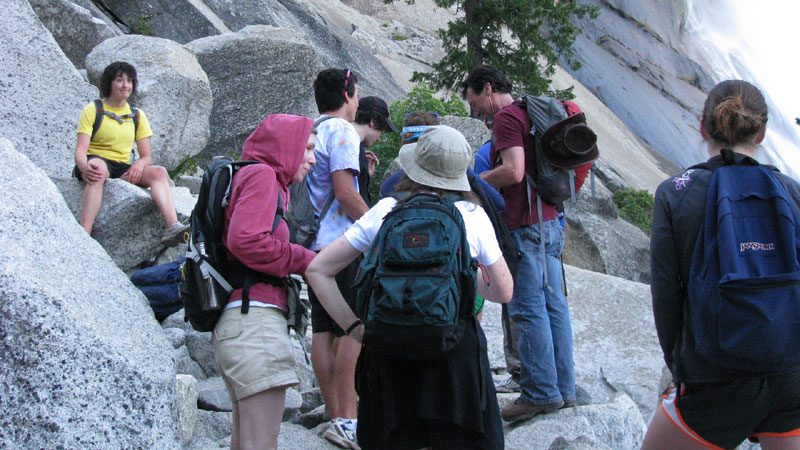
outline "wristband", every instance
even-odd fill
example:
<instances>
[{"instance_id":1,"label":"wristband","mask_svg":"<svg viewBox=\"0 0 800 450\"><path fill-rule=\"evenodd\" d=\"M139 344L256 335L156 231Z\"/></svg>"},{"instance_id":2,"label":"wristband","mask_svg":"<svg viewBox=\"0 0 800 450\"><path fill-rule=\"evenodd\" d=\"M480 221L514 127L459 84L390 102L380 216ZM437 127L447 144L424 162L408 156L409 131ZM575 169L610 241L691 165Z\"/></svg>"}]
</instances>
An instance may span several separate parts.
<instances>
[{"instance_id":1,"label":"wristband","mask_svg":"<svg viewBox=\"0 0 800 450\"><path fill-rule=\"evenodd\" d=\"M360 325L362 324L362 321L360 319L356 319L356 321L351 324L345 331L345 335L349 335L352 331Z\"/></svg>"}]
</instances>

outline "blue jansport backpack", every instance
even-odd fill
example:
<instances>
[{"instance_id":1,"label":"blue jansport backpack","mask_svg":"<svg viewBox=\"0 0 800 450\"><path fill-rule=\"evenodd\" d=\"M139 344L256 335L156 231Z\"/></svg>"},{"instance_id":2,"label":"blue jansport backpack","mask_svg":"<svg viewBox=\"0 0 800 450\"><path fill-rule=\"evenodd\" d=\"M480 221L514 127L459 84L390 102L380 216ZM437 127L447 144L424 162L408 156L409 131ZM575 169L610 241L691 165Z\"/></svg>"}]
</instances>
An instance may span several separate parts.
<instances>
[{"instance_id":1,"label":"blue jansport backpack","mask_svg":"<svg viewBox=\"0 0 800 450\"><path fill-rule=\"evenodd\" d=\"M777 372L791 367L800 361L800 219L784 186L767 167L756 165L732 165L734 155L728 150L722 150L728 165L714 169L707 195L705 221L701 227L694 251L688 285L690 319L693 327L697 352L711 361L725 368L764 373Z\"/></svg>"},{"instance_id":2,"label":"blue jansport backpack","mask_svg":"<svg viewBox=\"0 0 800 450\"><path fill-rule=\"evenodd\" d=\"M355 282L357 293L357 313L365 326L364 346L377 354L408 359L429 359L438 357L458 346L470 318L474 316L474 304L476 288L476 266L471 257L463 220L452 199L431 194L418 194L401 197L393 210L387 214L369 250L362 261Z\"/></svg>"}]
</instances>

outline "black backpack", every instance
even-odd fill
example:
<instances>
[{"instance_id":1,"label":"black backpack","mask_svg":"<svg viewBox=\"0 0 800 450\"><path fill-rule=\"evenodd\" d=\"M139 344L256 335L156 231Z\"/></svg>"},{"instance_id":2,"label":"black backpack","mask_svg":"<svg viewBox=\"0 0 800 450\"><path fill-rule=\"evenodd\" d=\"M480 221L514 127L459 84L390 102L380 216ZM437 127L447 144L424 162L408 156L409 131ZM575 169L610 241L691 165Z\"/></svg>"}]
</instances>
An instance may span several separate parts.
<instances>
[{"instance_id":1,"label":"black backpack","mask_svg":"<svg viewBox=\"0 0 800 450\"><path fill-rule=\"evenodd\" d=\"M287 286L289 302L299 301L300 282L290 276L279 278L255 271L228 255L222 243L225 215L225 210L229 205L232 179L236 172L243 167L253 164L261 164L257 161L232 161L231 158L218 156L214 158L204 174L197 202L190 219L191 228L186 261L183 266L180 290L185 312L185 320L189 321L194 329L201 332L212 331L221 314L231 292L237 288L243 288L241 312L245 315L249 310L249 289L256 281L279 286ZM278 204L272 229L276 229L283 217L282 197L278 190ZM298 333L305 333L305 329L300 330L289 324ZM297 312L297 307L290 306L290 311ZM302 318L295 318L296 323L303 323ZM303 311L302 307L299 315L303 317Z\"/></svg>"},{"instance_id":2,"label":"black backpack","mask_svg":"<svg viewBox=\"0 0 800 450\"><path fill-rule=\"evenodd\" d=\"M497 240L512 277L516 277L518 266L522 256L511 233L506 225L502 216L491 200L481 184L475 181L477 175L472 174L468 179L471 189L479 198L483 208L490 220L493 226Z\"/></svg>"}]
</instances>

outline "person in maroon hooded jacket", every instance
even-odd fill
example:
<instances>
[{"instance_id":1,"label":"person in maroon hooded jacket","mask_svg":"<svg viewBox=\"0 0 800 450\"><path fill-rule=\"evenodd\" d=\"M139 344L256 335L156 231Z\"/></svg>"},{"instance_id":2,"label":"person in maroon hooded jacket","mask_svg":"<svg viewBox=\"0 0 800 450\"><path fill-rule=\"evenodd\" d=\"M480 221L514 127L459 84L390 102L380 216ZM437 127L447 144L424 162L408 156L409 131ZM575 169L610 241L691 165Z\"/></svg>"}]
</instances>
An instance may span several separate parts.
<instances>
[{"instance_id":1,"label":"person in maroon hooded jacket","mask_svg":"<svg viewBox=\"0 0 800 450\"><path fill-rule=\"evenodd\" d=\"M292 347L287 331L287 301L285 287L256 282L250 289L249 313L241 314L242 289L234 289L213 333L212 342L218 366L233 404L231 449L276 448L283 413L286 388L298 384ZM283 220L273 232L272 228L280 190L285 211L289 204L289 185L301 182L315 162L314 155L315 138L312 119L282 114L268 116L247 139L242 152L242 160L256 160L263 163L244 167L233 177L230 204L227 208L223 243L232 256L253 270L277 277L284 277L290 274L304 274L315 253L289 241L289 230Z\"/></svg>"}]
</instances>

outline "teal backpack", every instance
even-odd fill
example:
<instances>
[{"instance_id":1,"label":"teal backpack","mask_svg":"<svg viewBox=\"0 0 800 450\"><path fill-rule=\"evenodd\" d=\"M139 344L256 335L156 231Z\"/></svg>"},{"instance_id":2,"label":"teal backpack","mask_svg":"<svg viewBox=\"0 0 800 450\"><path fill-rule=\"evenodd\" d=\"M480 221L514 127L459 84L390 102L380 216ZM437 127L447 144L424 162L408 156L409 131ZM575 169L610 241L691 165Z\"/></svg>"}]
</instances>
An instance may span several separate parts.
<instances>
[{"instance_id":1,"label":"teal backpack","mask_svg":"<svg viewBox=\"0 0 800 450\"><path fill-rule=\"evenodd\" d=\"M463 220L452 199L431 194L417 194L400 198L394 209L386 215L375 239L361 264L354 283L357 290L357 313L365 326L364 346L377 354L406 359L432 359L440 356L458 345L470 320L474 319L474 304L477 278L476 265L471 257Z\"/></svg>"}]
</instances>

